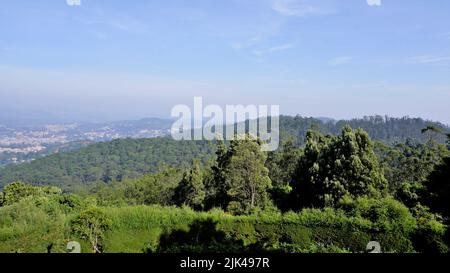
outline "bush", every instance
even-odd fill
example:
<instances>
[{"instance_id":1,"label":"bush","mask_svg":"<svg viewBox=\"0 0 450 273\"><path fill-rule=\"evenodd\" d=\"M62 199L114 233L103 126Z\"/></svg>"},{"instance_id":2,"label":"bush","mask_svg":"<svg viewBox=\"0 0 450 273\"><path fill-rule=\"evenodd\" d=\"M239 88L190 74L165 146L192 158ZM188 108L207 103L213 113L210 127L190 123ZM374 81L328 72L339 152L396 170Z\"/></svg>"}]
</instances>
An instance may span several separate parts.
<instances>
[{"instance_id":1,"label":"bush","mask_svg":"<svg viewBox=\"0 0 450 273\"><path fill-rule=\"evenodd\" d=\"M410 239L417 226L417 222L406 206L392 198L371 199L367 198L359 198L354 201L347 200L343 206L343 208L349 216L361 218L371 221L371 230L372 240L379 241L384 252L410 252L415 250Z\"/></svg>"},{"instance_id":2,"label":"bush","mask_svg":"<svg viewBox=\"0 0 450 273\"><path fill-rule=\"evenodd\" d=\"M98 208L93 207L80 213L76 218L71 221L71 229L72 233L82 239L88 240L94 253L101 253L103 249L103 245L104 233L110 228L111 224L111 220L107 216L102 210Z\"/></svg>"},{"instance_id":3,"label":"bush","mask_svg":"<svg viewBox=\"0 0 450 273\"><path fill-rule=\"evenodd\" d=\"M431 213L428 208L420 205L418 205L412 210L417 220L418 225L417 229L413 235L413 240L415 249L420 252L435 253L446 253L450 250L445 242L445 235L447 228L443 223L442 217L439 215Z\"/></svg>"},{"instance_id":4,"label":"bush","mask_svg":"<svg viewBox=\"0 0 450 273\"><path fill-rule=\"evenodd\" d=\"M39 188L31 186L21 182L15 182L8 185L3 189L0 200L0 206L5 206L14 204L27 197L37 194L39 190Z\"/></svg>"},{"instance_id":5,"label":"bush","mask_svg":"<svg viewBox=\"0 0 450 273\"><path fill-rule=\"evenodd\" d=\"M65 215L56 212L50 213L46 205L37 206L35 201L27 199L5 207L0 207L0 252L22 252L33 253L56 252L63 252L65 247L64 241L66 232L65 225L66 219Z\"/></svg>"},{"instance_id":6,"label":"bush","mask_svg":"<svg viewBox=\"0 0 450 273\"><path fill-rule=\"evenodd\" d=\"M37 198L27 198L11 205L0 208L0 252L18 251L25 252L46 252L48 246L52 245L52 252L65 252L65 245L69 240L80 239L83 246L87 245L95 252L215 252L298 252L302 253L335 252L364 252L368 242L373 240L381 242L383 252L444 251L443 236L447 229L437 216L420 210L414 211L414 217L404 206L392 199L369 199L347 200L341 209L305 209L299 212L288 212L283 214L276 211L260 211L254 214L235 216L218 209L207 212L196 212L187 207L138 206L91 208L81 208L77 196L41 196Z\"/></svg>"}]
</instances>

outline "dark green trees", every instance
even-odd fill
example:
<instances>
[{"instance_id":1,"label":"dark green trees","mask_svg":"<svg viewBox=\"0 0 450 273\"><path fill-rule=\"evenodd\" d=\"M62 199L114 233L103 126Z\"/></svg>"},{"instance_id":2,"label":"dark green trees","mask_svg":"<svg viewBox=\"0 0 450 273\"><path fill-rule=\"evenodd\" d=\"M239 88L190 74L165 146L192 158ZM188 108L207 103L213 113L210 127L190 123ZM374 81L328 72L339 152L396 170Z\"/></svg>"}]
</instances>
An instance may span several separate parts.
<instances>
[{"instance_id":1,"label":"dark green trees","mask_svg":"<svg viewBox=\"0 0 450 273\"><path fill-rule=\"evenodd\" d=\"M169 167L161 167L159 172L148 174L136 181L129 183L125 180L124 198L133 204L143 204L147 205L152 204L171 205L173 202L174 190L177 186L182 178L183 174L181 170Z\"/></svg>"},{"instance_id":2,"label":"dark green trees","mask_svg":"<svg viewBox=\"0 0 450 273\"><path fill-rule=\"evenodd\" d=\"M208 209L215 207L220 207L225 209L228 204L229 200L227 194L227 187L225 183L225 169L228 162L228 157L227 148L222 140L217 140L216 160L211 167L210 173L205 179L206 194L205 203L205 207Z\"/></svg>"},{"instance_id":3,"label":"dark green trees","mask_svg":"<svg viewBox=\"0 0 450 273\"><path fill-rule=\"evenodd\" d=\"M261 142L252 138L248 135L243 139L236 139L231 142L227 155L227 163L224 167L225 179L225 184L227 188L227 194L229 199L228 210L239 212L251 211L257 207L261 208L268 204L268 195L267 191L271 186L271 181L268 175L268 169L264 166L268 155L261 151Z\"/></svg>"},{"instance_id":4,"label":"dark green trees","mask_svg":"<svg viewBox=\"0 0 450 273\"><path fill-rule=\"evenodd\" d=\"M268 175L268 170L265 165L267 157L266 153L261 150L262 142L247 135L232 140L228 149L226 149L223 143L219 142L217 153L217 161L215 165L212 169L213 173L212 181L208 182L208 190L209 200L215 200L209 204L217 205L231 212L238 213L242 213L251 211L257 208L262 208L268 204L269 198L267 190L271 188L271 181Z\"/></svg>"},{"instance_id":5,"label":"dark green trees","mask_svg":"<svg viewBox=\"0 0 450 273\"><path fill-rule=\"evenodd\" d=\"M273 186L280 188L287 186L292 182L292 178L296 171L299 158L302 152L300 148L296 147L294 139L290 138L283 142L280 150L276 151L270 153L266 164L269 169L270 173L269 175L272 181Z\"/></svg>"},{"instance_id":6,"label":"dark green trees","mask_svg":"<svg viewBox=\"0 0 450 273\"><path fill-rule=\"evenodd\" d=\"M424 186L429 177L430 173L434 170L436 166L441 164L443 160L449 153L445 145L436 143L434 140L424 144L410 140L403 143L398 144L393 147L385 148L389 151L381 155L381 159L384 163L386 177L389 182L389 189L391 194L410 208L414 207L420 201L421 197L426 191Z\"/></svg>"},{"instance_id":7,"label":"dark green trees","mask_svg":"<svg viewBox=\"0 0 450 273\"><path fill-rule=\"evenodd\" d=\"M191 169L185 172L181 181L177 188L175 189L174 200L177 205L186 205L198 210L203 208L204 204L205 196L205 187L203 181L203 172L198 161L194 161Z\"/></svg>"},{"instance_id":8,"label":"dark green trees","mask_svg":"<svg viewBox=\"0 0 450 273\"><path fill-rule=\"evenodd\" d=\"M297 208L306 207L314 207L335 206L345 195L352 198L364 196L372 197L379 196L387 187L387 182L383 175L383 171L373 150L373 144L367 133L360 129L352 130L349 126L345 126L339 136L325 136L318 132L314 131L309 131L307 135L306 144L304 154L300 159L296 176L293 185L293 200Z\"/></svg>"},{"instance_id":9,"label":"dark green trees","mask_svg":"<svg viewBox=\"0 0 450 273\"><path fill-rule=\"evenodd\" d=\"M289 196L292 190L291 184L296 171L299 159L302 154L302 149L296 146L294 140L291 138L283 142L279 150L269 153L266 165L269 170L269 176L272 182L273 187L270 191L271 198L276 206L283 211L287 211L290 209L289 200Z\"/></svg>"},{"instance_id":10,"label":"dark green trees","mask_svg":"<svg viewBox=\"0 0 450 273\"><path fill-rule=\"evenodd\" d=\"M444 162L437 166L435 170L430 174L429 181L425 185L426 189L425 194L426 197L424 201L432 210L441 214L449 221L450 217L450 157L444 158Z\"/></svg>"}]
</instances>

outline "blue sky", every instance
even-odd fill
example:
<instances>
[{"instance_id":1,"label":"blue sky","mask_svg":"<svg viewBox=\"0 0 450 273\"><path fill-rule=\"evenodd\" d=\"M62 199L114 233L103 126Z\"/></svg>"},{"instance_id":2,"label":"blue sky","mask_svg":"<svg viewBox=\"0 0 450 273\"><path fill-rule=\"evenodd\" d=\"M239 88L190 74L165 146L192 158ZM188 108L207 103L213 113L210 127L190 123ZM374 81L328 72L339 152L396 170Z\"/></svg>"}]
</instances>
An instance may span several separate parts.
<instances>
[{"instance_id":1,"label":"blue sky","mask_svg":"<svg viewBox=\"0 0 450 273\"><path fill-rule=\"evenodd\" d=\"M134 0L81 0L81 6L68 6L65 0L3 0L0 7L0 106L3 110L0 118L21 118L31 115L63 120L97 121L151 117L168 117L173 106L180 103L192 105L194 96L203 96L206 104L279 104L282 113L339 118L361 117L365 115L417 116L450 124L450 1L434 0L382 0L380 6L369 6L366 0L175 0L154 1Z\"/></svg>"}]
</instances>

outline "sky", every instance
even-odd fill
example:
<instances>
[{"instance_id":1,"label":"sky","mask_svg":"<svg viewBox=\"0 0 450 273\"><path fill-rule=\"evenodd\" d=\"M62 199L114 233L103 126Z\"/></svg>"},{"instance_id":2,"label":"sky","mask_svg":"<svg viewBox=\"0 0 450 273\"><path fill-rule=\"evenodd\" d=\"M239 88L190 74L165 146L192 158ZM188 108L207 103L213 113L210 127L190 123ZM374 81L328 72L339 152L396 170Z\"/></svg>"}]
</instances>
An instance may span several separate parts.
<instances>
[{"instance_id":1,"label":"sky","mask_svg":"<svg viewBox=\"0 0 450 273\"><path fill-rule=\"evenodd\" d=\"M399 117L405 116L420 117L450 124L450 1L434 0L163 0L81 0L80 5L68 5L67 0L0 0L0 124L6 120L93 121L136 119L147 117L170 117L171 108L178 104L193 105L194 96L202 96L205 104L279 105L282 114L349 119L378 114Z\"/></svg>"}]
</instances>

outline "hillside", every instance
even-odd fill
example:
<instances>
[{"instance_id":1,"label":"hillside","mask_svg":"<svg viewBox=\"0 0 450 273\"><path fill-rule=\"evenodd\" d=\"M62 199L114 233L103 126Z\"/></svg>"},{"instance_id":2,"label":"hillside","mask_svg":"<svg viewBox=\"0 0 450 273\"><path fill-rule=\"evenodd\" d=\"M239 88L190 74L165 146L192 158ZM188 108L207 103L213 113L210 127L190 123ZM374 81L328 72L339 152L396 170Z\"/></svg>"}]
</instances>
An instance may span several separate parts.
<instances>
[{"instance_id":1,"label":"hillside","mask_svg":"<svg viewBox=\"0 0 450 273\"><path fill-rule=\"evenodd\" d=\"M443 130L443 132L450 132L450 128L447 126L438 122L429 121L419 118L408 118L410 117L397 118L378 116L372 116L359 119L332 121L325 122L318 119L298 116L293 117L289 116L282 116L280 120L281 131L284 136L288 135L296 138L299 144L303 143L307 131L311 126L318 127L322 133L335 135L339 133L345 125L349 125L353 128L361 128L368 132L371 138L375 140L391 144L397 142L403 142L408 139L414 139L421 142L427 141L430 136L426 134L422 134L422 129L429 125L433 125ZM443 143L446 139L445 135L438 135L434 137L438 142Z\"/></svg>"},{"instance_id":2,"label":"hillside","mask_svg":"<svg viewBox=\"0 0 450 273\"><path fill-rule=\"evenodd\" d=\"M123 139L94 144L76 151L51 155L25 164L8 166L0 170L0 188L13 181L19 180L37 185L57 185L67 189L77 185L83 185L98 181L108 182L113 181L121 181L127 178L136 178L144 174L156 171L161 163L176 167L188 166L193 158L197 157L204 160L209 157L214 149L214 145L205 141L175 141L167 137L149 139ZM281 138L294 137L299 145L303 144L307 130L313 127L327 134L337 134L347 124L354 128L362 128L369 133L372 139L382 141L389 144L397 142L402 142L409 138L424 142L430 137L420 131L431 122L415 118L395 118L371 117L347 121L325 122L313 118L282 116L280 120ZM441 124L432 123L448 132L448 128ZM435 136L440 142L444 142L444 136Z\"/></svg>"},{"instance_id":3,"label":"hillside","mask_svg":"<svg viewBox=\"0 0 450 273\"><path fill-rule=\"evenodd\" d=\"M195 157L205 159L210 154L213 147L210 143L205 142L175 141L168 138L155 138L151 139L122 139L94 144L76 151L56 154L39 159L32 162L19 165L12 165L0 170L0 188L13 181L19 180L36 185L57 185L67 189L75 185L86 184L96 181L108 182L128 178L135 178L147 173L156 171L159 165L164 164L176 167L182 167L190 164L191 159Z\"/></svg>"}]
</instances>

